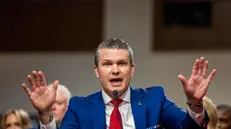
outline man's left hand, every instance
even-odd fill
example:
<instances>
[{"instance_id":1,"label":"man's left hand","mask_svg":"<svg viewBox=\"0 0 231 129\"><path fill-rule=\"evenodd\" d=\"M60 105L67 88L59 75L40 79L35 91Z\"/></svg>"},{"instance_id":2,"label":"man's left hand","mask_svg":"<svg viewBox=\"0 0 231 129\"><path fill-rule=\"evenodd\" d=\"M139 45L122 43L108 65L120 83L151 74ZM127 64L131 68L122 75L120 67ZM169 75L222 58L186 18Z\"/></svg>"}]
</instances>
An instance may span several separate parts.
<instances>
[{"instance_id":1,"label":"man's left hand","mask_svg":"<svg viewBox=\"0 0 231 129\"><path fill-rule=\"evenodd\" d=\"M208 68L208 61L205 61L203 56L199 59L196 59L192 69L192 74L188 81L183 75L179 75L178 77L182 83L184 88L184 91L187 97L188 101L191 105L190 108L191 109L195 112L200 113L203 109L203 107L201 108L196 109L195 105L201 105L203 101L203 97L204 97L208 89L208 87L210 83L216 72L216 71L214 68L212 71L209 75L210 76L206 76L206 75Z\"/></svg>"}]
</instances>

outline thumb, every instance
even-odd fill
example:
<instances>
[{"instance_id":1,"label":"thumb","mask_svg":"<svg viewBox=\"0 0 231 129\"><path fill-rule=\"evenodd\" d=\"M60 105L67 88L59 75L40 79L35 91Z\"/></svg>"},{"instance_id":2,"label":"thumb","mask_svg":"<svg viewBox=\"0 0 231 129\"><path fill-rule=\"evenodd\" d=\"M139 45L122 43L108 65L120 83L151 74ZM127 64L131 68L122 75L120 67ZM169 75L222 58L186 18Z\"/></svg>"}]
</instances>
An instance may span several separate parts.
<instances>
[{"instance_id":1,"label":"thumb","mask_svg":"<svg viewBox=\"0 0 231 129\"><path fill-rule=\"evenodd\" d=\"M182 75L180 75L182 74L178 75L178 78L181 82L184 88L185 89L188 85L187 79Z\"/></svg>"}]
</instances>

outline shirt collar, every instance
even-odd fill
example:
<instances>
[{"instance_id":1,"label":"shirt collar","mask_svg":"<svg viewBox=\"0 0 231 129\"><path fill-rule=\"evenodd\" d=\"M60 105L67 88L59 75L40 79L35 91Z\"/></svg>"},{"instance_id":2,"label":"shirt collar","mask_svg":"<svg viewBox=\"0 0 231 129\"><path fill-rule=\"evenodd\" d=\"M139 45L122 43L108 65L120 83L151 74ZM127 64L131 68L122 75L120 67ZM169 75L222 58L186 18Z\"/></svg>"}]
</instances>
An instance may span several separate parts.
<instances>
[{"instance_id":1,"label":"shirt collar","mask_svg":"<svg viewBox=\"0 0 231 129\"><path fill-rule=\"evenodd\" d=\"M130 87L128 87L128 88L123 95L119 97L121 99L126 102L129 102L130 104ZM102 90L102 94L103 98L105 104L108 104L113 98L112 99L109 95L108 96L104 90Z\"/></svg>"}]
</instances>

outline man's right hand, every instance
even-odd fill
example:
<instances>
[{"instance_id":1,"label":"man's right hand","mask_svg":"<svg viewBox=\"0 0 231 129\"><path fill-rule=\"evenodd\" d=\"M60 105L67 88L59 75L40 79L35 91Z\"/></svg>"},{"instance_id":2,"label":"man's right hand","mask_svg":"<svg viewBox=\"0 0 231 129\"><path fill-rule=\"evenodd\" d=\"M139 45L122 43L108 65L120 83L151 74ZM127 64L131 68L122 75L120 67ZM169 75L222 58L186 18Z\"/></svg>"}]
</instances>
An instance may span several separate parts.
<instances>
[{"instance_id":1,"label":"man's right hand","mask_svg":"<svg viewBox=\"0 0 231 129\"><path fill-rule=\"evenodd\" d=\"M25 91L29 97L33 105L37 110L39 114L40 119L43 124L49 124L50 122L50 117L52 114L52 105L54 104L56 95L56 91L58 86L59 81L57 80L54 82L52 87L51 88L47 87L47 84L44 76L42 72L40 71L38 72L34 71L33 70L32 75L28 75L28 81L32 88L32 90L31 91L25 83L22 84L22 85ZM32 77L33 76L34 79L32 79Z\"/></svg>"}]
</instances>

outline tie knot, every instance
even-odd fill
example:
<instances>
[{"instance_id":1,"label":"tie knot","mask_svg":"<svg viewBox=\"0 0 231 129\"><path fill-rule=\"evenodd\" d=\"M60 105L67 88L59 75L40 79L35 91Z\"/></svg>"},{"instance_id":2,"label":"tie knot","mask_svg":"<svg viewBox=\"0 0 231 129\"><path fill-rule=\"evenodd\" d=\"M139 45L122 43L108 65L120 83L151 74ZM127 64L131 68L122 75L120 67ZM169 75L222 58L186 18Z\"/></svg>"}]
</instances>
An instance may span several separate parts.
<instances>
[{"instance_id":1,"label":"tie knot","mask_svg":"<svg viewBox=\"0 0 231 129\"><path fill-rule=\"evenodd\" d=\"M120 99L113 99L110 101L113 105L118 107L122 102L124 100Z\"/></svg>"}]
</instances>

